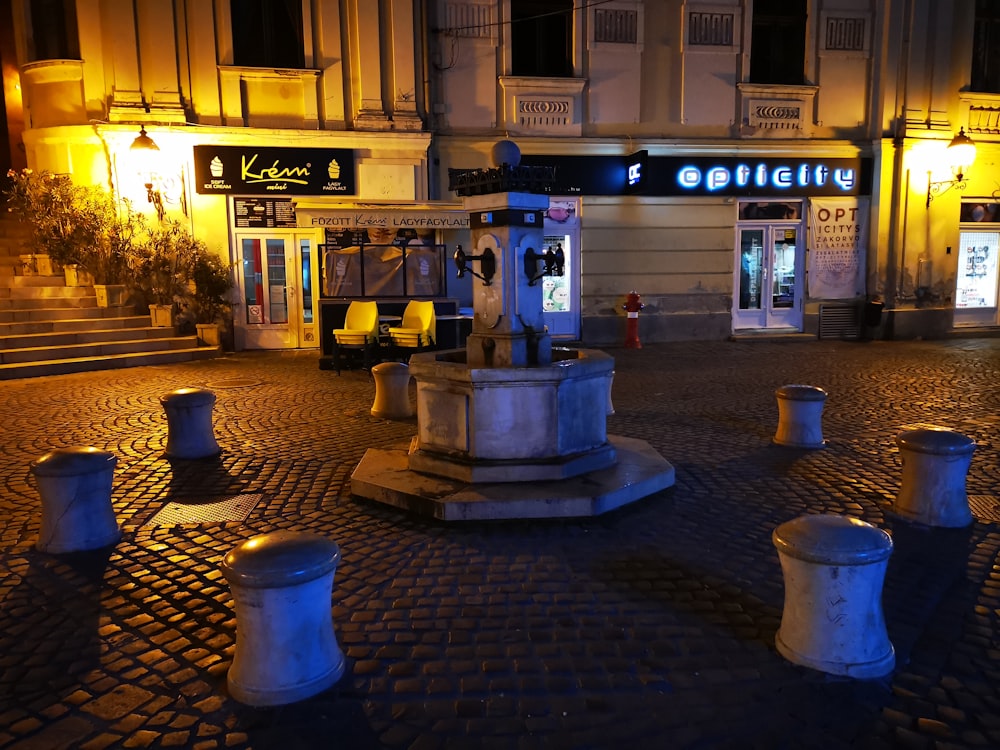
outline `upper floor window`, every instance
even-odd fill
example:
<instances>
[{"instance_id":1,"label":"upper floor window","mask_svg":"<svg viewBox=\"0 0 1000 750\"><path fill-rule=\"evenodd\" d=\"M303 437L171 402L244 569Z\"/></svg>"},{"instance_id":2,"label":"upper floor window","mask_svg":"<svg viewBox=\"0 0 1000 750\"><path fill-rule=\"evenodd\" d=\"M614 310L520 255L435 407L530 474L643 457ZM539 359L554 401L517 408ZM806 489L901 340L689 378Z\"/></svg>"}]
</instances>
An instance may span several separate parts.
<instances>
[{"instance_id":1,"label":"upper floor window","mask_svg":"<svg viewBox=\"0 0 1000 750\"><path fill-rule=\"evenodd\" d=\"M304 67L304 52L302 0L230 0L233 43L233 63L238 66L300 69Z\"/></svg>"},{"instance_id":2,"label":"upper floor window","mask_svg":"<svg viewBox=\"0 0 1000 750\"><path fill-rule=\"evenodd\" d=\"M975 20L972 50L972 66L970 82L970 89L977 92L1000 93L1000 4L993 0L976 0Z\"/></svg>"},{"instance_id":3,"label":"upper floor window","mask_svg":"<svg viewBox=\"0 0 1000 750\"><path fill-rule=\"evenodd\" d=\"M572 53L573 0L511 0L511 22L510 27L512 76L569 77L573 76Z\"/></svg>"},{"instance_id":4,"label":"upper floor window","mask_svg":"<svg viewBox=\"0 0 1000 750\"><path fill-rule=\"evenodd\" d=\"M32 0L29 4L30 12L28 18L31 26L29 40L29 61L65 59L80 59L79 41L76 12L76 3L72 0Z\"/></svg>"},{"instance_id":5,"label":"upper floor window","mask_svg":"<svg viewBox=\"0 0 1000 750\"><path fill-rule=\"evenodd\" d=\"M806 0L753 0L749 81L753 83L772 84L801 85L804 81L806 24Z\"/></svg>"}]
</instances>

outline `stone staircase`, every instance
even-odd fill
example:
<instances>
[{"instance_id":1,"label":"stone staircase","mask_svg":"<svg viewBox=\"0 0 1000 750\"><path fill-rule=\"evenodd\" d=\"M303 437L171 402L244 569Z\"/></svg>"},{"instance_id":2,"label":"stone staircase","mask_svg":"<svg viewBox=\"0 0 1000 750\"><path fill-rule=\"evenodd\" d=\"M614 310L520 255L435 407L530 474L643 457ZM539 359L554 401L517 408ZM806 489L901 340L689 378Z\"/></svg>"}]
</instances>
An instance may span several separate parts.
<instances>
[{"instance_id":1,"label":"stone staircase","mask_svg":"<svg viewBox=\"0 0 1000 750\"><path fill-rule=\"evenodd\" d=\"M38 275L22 267L20 257L27 230L0 206L0 380L178 362L218 356L220 348L199 346L195 336L178 336L172 327L153 327L149 314L137 315L133 307L98 307L93 286L67 287L63 275Z\"/></svg>"}]
</instances>

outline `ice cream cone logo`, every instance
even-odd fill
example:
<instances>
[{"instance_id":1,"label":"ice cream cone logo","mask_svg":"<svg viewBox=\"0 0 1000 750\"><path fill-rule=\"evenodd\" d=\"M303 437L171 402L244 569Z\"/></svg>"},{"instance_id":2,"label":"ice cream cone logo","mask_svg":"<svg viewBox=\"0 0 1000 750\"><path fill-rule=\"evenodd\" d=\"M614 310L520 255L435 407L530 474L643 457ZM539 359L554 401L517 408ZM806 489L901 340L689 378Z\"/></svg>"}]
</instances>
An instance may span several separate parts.
<instances>
[{"instance_id":1,"label":"ice cream cone logo","mask_svg":"<svg viewBox=\"0 0 1000 750\"><path fill-rule=\"evenodd\" d=\"M341 170L340 166L336 159L332 159L328 166L328 175L331 180L335 180L339 179Z\"/></svg>"},{"instance_id":2,"label":"ice cream cone logo","mask_svg":"<svg viewBox=\"0 0 1000 750\"><path fill-rule=\"evenodd\" d=\"M220 178L223 173L223 164L221 160L217 155L210 161L210 172L213 178Z\"/></svg>"}]
</instances>

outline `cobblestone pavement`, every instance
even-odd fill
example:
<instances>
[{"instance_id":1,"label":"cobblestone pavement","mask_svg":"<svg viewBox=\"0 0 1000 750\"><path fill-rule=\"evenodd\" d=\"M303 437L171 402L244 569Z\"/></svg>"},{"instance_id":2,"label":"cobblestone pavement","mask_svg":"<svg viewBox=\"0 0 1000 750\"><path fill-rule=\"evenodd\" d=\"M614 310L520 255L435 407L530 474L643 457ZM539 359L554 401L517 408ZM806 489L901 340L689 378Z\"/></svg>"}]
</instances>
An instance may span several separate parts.
<instances>
[{"instance_id":1,"label":"cobblestone pavement","mask_svg":"<svg viewBox=\"0 0 1000 750\"><path fill-rule=\"evenodd\" d=\"M720 342L647 346L641 350L617 350L610 433L644 438L677 468L676 487L598 519L443 524L349 497L349 475L367 448L398 443L414 434L415 422L371 418L374 386L365 373L321 371L316 352L244 353L202 362L0 383L0 435L0 747L21 750L129 748L624 748L1000 748L1000 566L998 432L1000 425L1000 339L936 342ZM336 540L341 550L331 609L348 670L336 686L313 698L283 708L253 709L230 699L225 688L237 624L220 558L249 536L279 529L311 530ZM865 682L833 677L786 662L774 648L784 589L771 531L799 514L847 513L887 529L895 541L884 588L885 614L898 665L888 678ZM51 449L75 444L93 445L118 455L112 504L125 534L104 551L58 556L37 552L41 503L29 463ZM977 521L967 530L929 529L905 523L890 513L901 471L894 436L901 426L924 423L949 426L977 440L967 487ZM218 460L170 461L163 456L167 424L158 397L181 386L203 386L216 392L215 426L223 453ZM804 451L771 445L777 417L773 389L789 382L825 387L824 450ZM182 510L180 520L159 513L169 503Z\"/></svg>"}]
</instances>

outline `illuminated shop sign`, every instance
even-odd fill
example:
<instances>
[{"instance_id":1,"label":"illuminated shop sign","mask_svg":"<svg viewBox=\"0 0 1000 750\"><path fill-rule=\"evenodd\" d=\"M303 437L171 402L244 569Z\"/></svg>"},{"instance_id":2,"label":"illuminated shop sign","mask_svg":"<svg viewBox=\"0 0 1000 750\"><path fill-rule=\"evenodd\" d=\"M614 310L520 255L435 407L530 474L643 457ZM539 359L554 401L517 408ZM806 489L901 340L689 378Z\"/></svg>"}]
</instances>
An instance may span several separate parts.
<instances>
[{"instance_id":1,"label":"illuminated shop sign","mask_svg":"<svg viewBox=\"0 0 1000 750\"><path fill-rule=\"evenodd\" d=\"M271 147L209 146L194 146L195 184L196 192L201 194L290 195L356 195L354 151L350 149L319 149Z\"/></svg>"},{"instance_id":2,"label":"illuminated shop sign","mask_svg":"<svg viewBox=\"0 0 1000 750\"><path fill-rule=\"evenodd\" d=\"M648 151L642 150L627 157L625 161L626 181L624 192L627 194L640 193L644 192L646 185L646 176L648 157Z\"/></svg>"},{"instance_id":3,"label":"illuminated shop sign","mask_svg":"<svg viewBox=\"0 0 1000 750\"><path fill-rule=\"evenodd\" d=\"M674 172L678 187L683 191L689 190L699 194L753 194L749 191L765 191L770 195L777 193L818 194L813 192L830 190L839 195L856 195L860 180L860 164L853 161L833 164L822 160L805 161L757 160L749 160L742 162L722 164L708 162L700 165L692 163L681 166Z\"/></svg>"},{"instance_id":4,"label":"illuminated shop sign","mask_svg":"<svg viewBox=\"0 0 1000 750\"><path fill-rule=\"evenodd\" d=\"M872 163L871 158L822 158L774 157L758 158L750 156L710 157L649 156L645 150L623 156L556 156L534 155L521 157L524 164L556 166L555 184L551 192L557 195L611 195L638 194L650 196L734 196L780 198L784 197L845 196L867 195L871 193Z\"/></svg>"}]
</instances>

